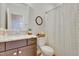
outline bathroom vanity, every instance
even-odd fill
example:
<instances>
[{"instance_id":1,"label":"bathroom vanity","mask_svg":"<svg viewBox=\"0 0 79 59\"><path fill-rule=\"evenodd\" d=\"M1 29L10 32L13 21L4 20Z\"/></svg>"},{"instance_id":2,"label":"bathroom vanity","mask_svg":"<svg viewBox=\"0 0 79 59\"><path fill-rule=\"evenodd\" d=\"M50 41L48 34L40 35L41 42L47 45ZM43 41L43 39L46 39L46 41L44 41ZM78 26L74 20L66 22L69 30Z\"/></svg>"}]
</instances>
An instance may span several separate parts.
<instances>
[{"instance_id":1,"label":"bathroom vanity","mask_svg":"<svg viewBox=\"0 0 79 59\"><path fill-rule=\"evenodd\" d=\"M36 54L37 50L37 37L32 35L19 35L15 36L8 36L0 37L0 56L36 56L37 52Z\"/></svg>"},{"instance_id":2,"label":"bathroom vanity","mask_svg":"<svg viewBox=\"0 0 79 59\"><path fill-rule=\"evenodd\" d=\"M0 26L0 56L35 56L37 51L37 37L32 35L26 35L25 36L26 32L23 31L25 31L29 30L28 29L29 11L30 7L28 5L20 4L8 4L4 3L6 4L0 4L0 8L1 6L0 11L0 17L1 15L0 20L1 18L0 23L1 21ZM4 28L5 29L9 31L6 31L6 34L5 32ZM22 34L24 34L24 35L19 35ZM16 34L12 34L15 33L16 32ZM18 31L19 34L17 34ZM1 29L2 27L2 31ZM24 32L22 33L22 32L22 31ZM8 34L9 33L11 34Z\"/></svg>"}]
</instances>

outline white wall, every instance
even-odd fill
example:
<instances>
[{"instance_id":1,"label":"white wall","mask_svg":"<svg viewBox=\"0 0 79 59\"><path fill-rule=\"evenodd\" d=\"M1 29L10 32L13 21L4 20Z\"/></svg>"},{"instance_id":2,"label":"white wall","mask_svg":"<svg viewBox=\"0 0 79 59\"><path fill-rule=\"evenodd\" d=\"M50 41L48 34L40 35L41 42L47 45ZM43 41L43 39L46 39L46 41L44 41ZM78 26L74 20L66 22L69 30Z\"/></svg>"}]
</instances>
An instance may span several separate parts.
<instances>
[{"instance_id":1,"label":"white wall","mask_svg":"<svg viewBox=\"0 0 79 59\"><path fill-rule=\"evenodd\" d=\"M65 56L74 55L79 55L78 50L79 43L78 45L79 40L76 39L79 39L75 36L78 34L75 34L79 32L77 31L76 31L75 27L76 29L76 23L77 17L78 9L77 5L78 6L77 4L64 4L59 7L53 10L47 14L47 21L48 21L46 26L47 26L48 33L48 37L49 45L53 47L55 50L55 54L58 55L67 55ZM78 26L77 28L79 27L77 23L77 27Z\"/></svg>"},{"instance_id":2,"label":"white wall","mask_svg":"<svg viewBox=\"0 0 79 59\"><path fill-rule=\"evenodd\" d=\"M30 8L31 8L30 13L30 26L32 29L33 34L35 35L39 32L44 31L45 33L45 12L50 9L53 8L53 5L47 4L42 4L38 3L40 4L32 4ZM37 16L41 16L43 19L43 24L40 26L39 26L35 23L35 19Z\"/></svg>"},{"instance_id":3,"label":"white wall","mask_svg":"<svg viewBox=\"0 0 79 59\"><path fill-rule=\"evenodd\" d=\"M0 28L1 26L1 17L0 18ZM1 11L1 3L0 5L0 11ZM1 12L0 12L0 16L1 16Z\"/></svg>"},{"instance_id":4,"label":"white wall","mask_svg":"<svg viewBox=\"0 0 79 59\"><path fill-rule=\"evenodd\" d=\"M79 57L79 4L77 4L77 11L75 23L75 29L76 35L75 33L76 37L77 43L76 41L77 47L76 45L77 49L77 54Z\"/></svg>"}]
</instances>

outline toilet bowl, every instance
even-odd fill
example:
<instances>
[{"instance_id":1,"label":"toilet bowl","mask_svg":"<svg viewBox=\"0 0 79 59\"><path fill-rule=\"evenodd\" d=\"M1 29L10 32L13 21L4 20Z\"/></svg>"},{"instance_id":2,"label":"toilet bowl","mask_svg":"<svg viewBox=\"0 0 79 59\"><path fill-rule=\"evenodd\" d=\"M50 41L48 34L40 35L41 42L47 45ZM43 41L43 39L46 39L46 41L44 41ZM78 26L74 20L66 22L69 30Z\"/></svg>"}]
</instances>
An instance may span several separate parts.
<instances>
[{"instance_id":1,"label":"toilet bowl","mask_svg":"<svg viewBox=\"0 0 79 59\"><path fill-rule=\"evenodd\" d=\"M53 56L54 54L54 49L49 46L46 45L46 38L45 38L41 37L43 38L38 38L37 43L38 48L40 49L42 54L45 56Z\"/></svg>"},{"instance_id":2,"label":"toilet bowl","mask_svg":"<svg viewBox=\"0 0 79 59\"><path fill-rule=\"evenodd\" d=\"M54 49L48 46L42 46L41 49L43 53L43 55L48 56L53 56L54 54Z\"/></svg>"}]
</instances>

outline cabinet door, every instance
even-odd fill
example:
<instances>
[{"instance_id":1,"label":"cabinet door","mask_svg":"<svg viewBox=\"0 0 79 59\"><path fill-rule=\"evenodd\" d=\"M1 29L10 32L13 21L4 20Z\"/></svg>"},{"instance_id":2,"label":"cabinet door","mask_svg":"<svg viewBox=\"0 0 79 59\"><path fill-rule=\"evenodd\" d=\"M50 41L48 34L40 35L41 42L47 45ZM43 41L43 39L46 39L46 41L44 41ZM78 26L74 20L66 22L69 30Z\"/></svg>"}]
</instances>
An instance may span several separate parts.
<instances>
[{"instance_id":1,"label":"cabinet door","mask_svg":"<svg viewBox=\"0 0 79 59\"><path fill-rule=\"evenodd\" d=\"M0 55L1 56L6 56L5 52L1 52Z\"/></svg>"},{"instance_id":2,"label":"cabinet door","mask_svg":"<svg viewBox=\"0 0 79 59\"><path fill-rule=\"evenodd\" d=\"M29 45L31 46L23 47L18 49L18 55L21 56L35 56L37 51L36 49L36 45Z\"/></svg>"},{"instance_id":3,"label":"cabinet door","mask_svg":"<svg viewBox=\"0 0 79 59\"><path fill-rule=\"evenodd\" d=\"M3 51L5 51L5 43L0 43L0 52Z\"/></svg>"},{"instance_id":4,"label":"cabinet door","mask_svg":"<svg viewBox=\"0 0 79 59\"><path fill-rule=\"evenodd\" d=\"M17 49L13 49L15 50L10 50L5 52L6 56L17 56Z\"/></svg>"},{"instance_id":5,"label":"cabinet door","mask_svg":"<svg viewBox=\"0 0 79 59\"><path fill-rule=\"evenodd\" d=\"M13 49L15 50L10 50L0 53L0 56L17 56L17 49Z\"/></svg>"}]
</instances>

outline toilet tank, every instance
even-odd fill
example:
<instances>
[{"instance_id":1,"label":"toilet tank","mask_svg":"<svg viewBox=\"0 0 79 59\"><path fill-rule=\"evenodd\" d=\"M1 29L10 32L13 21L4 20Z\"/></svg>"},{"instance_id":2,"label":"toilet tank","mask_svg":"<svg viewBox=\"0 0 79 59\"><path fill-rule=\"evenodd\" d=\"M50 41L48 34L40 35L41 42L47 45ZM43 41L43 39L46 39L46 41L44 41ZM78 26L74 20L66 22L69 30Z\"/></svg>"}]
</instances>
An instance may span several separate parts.
<instances>
[{"instance_id":1,"label":"toilet tank","mask_svg":"<svg viewBox=\"0 0 79 59\"><path fill-rule=\"evenodd\" d=\"M45 45L47 41L46 42L46 37L41 37L37 39L37 45L40 46L40 47Z\"/></svg>"}]
</instances>

